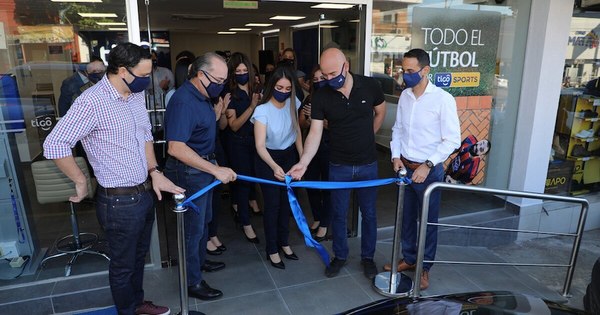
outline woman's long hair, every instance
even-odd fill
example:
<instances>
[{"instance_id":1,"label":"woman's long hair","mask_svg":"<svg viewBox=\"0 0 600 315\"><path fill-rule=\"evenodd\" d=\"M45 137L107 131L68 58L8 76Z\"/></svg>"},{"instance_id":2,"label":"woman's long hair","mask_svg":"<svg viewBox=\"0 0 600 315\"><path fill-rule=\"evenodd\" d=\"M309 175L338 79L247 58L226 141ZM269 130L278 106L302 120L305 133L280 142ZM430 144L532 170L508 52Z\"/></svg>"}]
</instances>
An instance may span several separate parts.
<instances>
[{"instance_id":1,"label":"woman's long hair","mask_svg":"<svg viewBox=\"0 0 600 315\"><path fill-rule=\"evenodd\" d=\"M234 52L231 56L228 62L228 73L229 91L231 91L233 98L237 98L237 93L233 93L235 91L239 88L238 83L236 80L236 75L235 71L240 64L243 64L247 67L249 79L247 85L248 83L248 94L251 99L254 91L254 71L253 66L248 57L244 54L239 52Z\"/></svg>"},{"instance_id":2,"label":"woman's long hair","mask_svg":"<svg viewBox=\"0 0 600 315\"><path fill-rule=\"evenodd\" d=\"M297 115L297 111L294 80L296 79L295 74L295 70L291 66L287 65L279 65L273 72L270 77L268 82L266 84L264 92L263 97L260 103L263 104L269 102L273 96L273 91L275 88L275 86L279 80L284 78L290 81L291 87L292 87L290 97L290 109L292 120L292 126L299 128Z\"/></svg>"}]
</instances>

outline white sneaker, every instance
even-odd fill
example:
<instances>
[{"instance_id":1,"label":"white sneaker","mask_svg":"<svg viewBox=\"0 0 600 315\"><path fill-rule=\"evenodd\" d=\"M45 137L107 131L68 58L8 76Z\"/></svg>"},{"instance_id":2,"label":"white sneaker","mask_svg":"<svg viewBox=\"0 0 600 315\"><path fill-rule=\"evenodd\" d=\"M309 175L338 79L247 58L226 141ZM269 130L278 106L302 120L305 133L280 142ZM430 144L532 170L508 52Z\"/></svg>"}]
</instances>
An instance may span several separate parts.
<instances>
[{"instance_id":1,"label":"white sneaker","mask_svg":"<svg viewBox=\"0 0 600 315\"><path fill-rule=\"evenodd\" d=\"M592 129L588 129L590 130L582 130L575 135L575 137L582 138L589 138L594 136L594 130Z\"/></svg>"}]
</instances>

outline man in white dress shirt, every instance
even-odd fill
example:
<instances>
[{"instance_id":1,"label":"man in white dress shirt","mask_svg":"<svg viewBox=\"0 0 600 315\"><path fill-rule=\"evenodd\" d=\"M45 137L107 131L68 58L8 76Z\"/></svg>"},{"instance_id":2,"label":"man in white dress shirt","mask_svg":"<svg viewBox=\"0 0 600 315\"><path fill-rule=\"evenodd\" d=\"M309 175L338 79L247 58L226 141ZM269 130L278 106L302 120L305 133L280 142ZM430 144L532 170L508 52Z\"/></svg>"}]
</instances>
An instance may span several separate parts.
<instances>
[{"instance_id":1,"label":"man in white dress shirt","mask_svg":"<svg viewBox=\"0 0 600 315\"><path fill-rule=\"evenodd\" d=\"M428 185L434 182L442 182L444 173L443 163L452 152L460 146L461 137L455 99L447 92L436 86L427 79L430 69L430 57L423 49L413 49L405 53L402 61L403 77L406 87L399 99L395 123L392 129L391 153L394 172L405 167L408 176L413 181L412 185L407 185L404 198L404 207L402 229L402 247L403 259L398 265L398 271L415 270L417 247L417 224L421 212L424 192ZM424 260L434 260L437 244L437 226L427 226ZM437 191L431 195L428 222L438 222L441 194ZM432 263L423 263L420 286L423 291L429 284L428 273ZM386 265L384 269L390 270L392 266Z\"/></svg>"}]
</instances>

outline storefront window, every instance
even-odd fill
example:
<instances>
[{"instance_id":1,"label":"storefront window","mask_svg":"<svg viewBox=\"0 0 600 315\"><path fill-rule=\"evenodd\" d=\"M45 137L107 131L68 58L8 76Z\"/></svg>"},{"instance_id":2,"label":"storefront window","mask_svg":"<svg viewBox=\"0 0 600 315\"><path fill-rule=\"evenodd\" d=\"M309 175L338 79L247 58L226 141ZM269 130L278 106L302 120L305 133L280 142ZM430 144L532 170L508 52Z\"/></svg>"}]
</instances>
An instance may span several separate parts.
<instances>
[{"instance_id":1,"label":"storefront window","mask_svg":"<svg viewBox=\"0 0 600 315\"><path fill-rule=\"evenodd\" d=\"M429 52L431 60L430 82L445 89L455 97L460 118L463 143L488 139L492 145L488 155L481 158L478 169L471 170L474 175L469 184L482 184L496 188L507 188L508 174L512 153L526 38L526 32L517 32L516 29L527 29L531 1L506 1L501 4L470 4L465 1L442 1L433 0L414 3L391 1L374 1L371 49L371 75L380 81L387 96L388 106L386 119L377 139L380 144L388 147L395 115L397 100L403 89L401 60L404 53L413 48L421 48ZM485 167L492 162L494 168Z\"/></svg>"},{"instance_id":2,"label":"storefront window","mask_svg":"<svg viewBox=\"0 0 600 315\"><path fill-rule=\"evenodd\" d=\"M99 63L106 63L106 57L113 44L127 41L127 28L124 1L105 3L100 1L93 3L50 1L8 1L0 3L0 224L0 257L8 259L20 256L29 258L24 265L14 268L3 258L0 263L0 278L4 280L20 275L19 283L30 281L107 270L108 262L104 257L96 255L81 255L69 270L65 266L69 260L69 255L48 260L42 269L41 259L56 253L55 242L74 231L70 215L70 206L65 198L59 197L69 184L59 180L41 185L40 178L54 175L42 174L43 170L33 165L43 160L42 143L59 119L64 109L68 109L75 97L95 82L92 72L100 78L103 74L102 70L89 68L88 64L96 58L102 59ZM97 234L100 240L95 245L89 242L91 235L83 233L80 240L83 247L90 245L100 251L104 250L103 237L97 221L92 200L73 207L80 232ZM61 251L72 251L77 247L71 238L59 245ZM76 148L75 155L81 155Z\"/></svg>"},{"instance_id":3,"label":"storefront window","mask_svg":"<svg viewBox=\"0 0 600 315\"><path fill-rule=\"evenodd\" d=\"M600 58L598 52L598 29L600 25L600 14L593 12L586 12L572 18L564 67L562 87L552 145L551 155L546 183L546 192L560 194L579 195L600 191L600 117L600 84L598 84Z\"/></svg>"}]
</instances>

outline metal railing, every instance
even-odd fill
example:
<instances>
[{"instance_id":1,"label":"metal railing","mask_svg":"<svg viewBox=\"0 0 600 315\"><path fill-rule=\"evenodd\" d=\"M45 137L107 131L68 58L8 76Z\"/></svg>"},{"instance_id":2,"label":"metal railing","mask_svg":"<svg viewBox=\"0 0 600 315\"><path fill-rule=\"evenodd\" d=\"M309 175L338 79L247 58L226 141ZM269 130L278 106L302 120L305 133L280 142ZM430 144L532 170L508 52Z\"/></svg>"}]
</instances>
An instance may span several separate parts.
<instances>
[{"instance_id":1,"label":"metal railing","mask_svg":"<svg viewBox=\"0 0 600 315\"><path fill-rule=\"evenodd\" d=\"M567 236L574 237L574 241L569 264L545 264L523 263L478 262L450 261L425 261L429 263L461 264L480 265L524 266L551 267L567 267L567 273L563 287L562 295L568 298L574 272L577 256L579 250L589 204L586 199L570 197L550 195L538 193L504 190L473 186L450 184L437 182L428 186L424 193L423 204L419 229L416 269L414 280L414 286L411 297L418 297L420 294L420 276L423 270L424 254L427 226L430 225L472 229L541 234L557 236ZM576 234L570 233L548 232L540 231L496 228L461 225L434 223L428 222L428 218L430 197L433 192L438 189L508 196L547 200L581 204L581 212L579 218Z\"/></svg>"}]
</instances>

